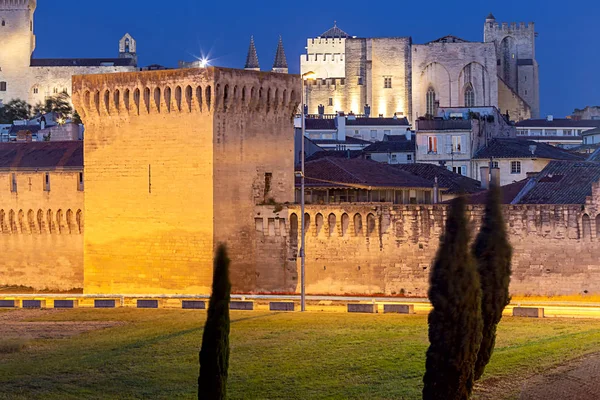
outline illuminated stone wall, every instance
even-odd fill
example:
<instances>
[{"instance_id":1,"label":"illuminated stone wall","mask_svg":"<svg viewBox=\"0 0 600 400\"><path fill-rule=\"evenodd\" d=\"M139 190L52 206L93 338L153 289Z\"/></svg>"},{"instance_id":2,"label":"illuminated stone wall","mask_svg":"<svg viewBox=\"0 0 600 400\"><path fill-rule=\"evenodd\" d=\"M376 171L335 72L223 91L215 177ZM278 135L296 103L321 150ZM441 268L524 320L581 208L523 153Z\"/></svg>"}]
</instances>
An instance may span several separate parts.
<instances>
[{"instance_id":1,"label":"illuminated stone wall","mask_svg":"<svg viewBox=\"0 0 600 400\"><path fill-rule=\"evenodd\" d=\"M40 290L65 291L83 287L83 236L84 224L83 211L84 193L78 189L79 170L56 170L48 171L50 175L50 191L44 191L45 171L0 171L0 182L4 182L0 191L0 245L2 249L2 256L0 260L0 286L25 286ZM17 184L16 192L11 191L12 173L15 173Z\"/></svg>"},{"instance_id":2,"label":"illuminated stone wall","mask_svg":"<svg viewBox=\"0 0 600 400\"><path fill-rule=\"evenodd\" d=\"M373 205L321 206L309 205L306 210L309 220L306 238L306 263L307 291L311 294L402 294L414 296L426 296L431 265L436 253L446 217L446 206L397 206ZM562 206L505 206L505 212L510 238L514 248L513 269L511 292L515 295L565 295L600 294L600 209L599 205L600 189L595 187L595 201L590 199L582 211L582 205ZM257 291L298 291L300 261L297 257L299 234L299 208L295 207L276 213L264 206L256 210L257 251L264 256L258 263ZM478 231L484 210L482 206L469 207L470 228L473 234Z\"/></svg>"},{"instance_id":3,"label":"illuminated stone wall","mask_svg":"<svg viewBox=\"0 0 600 400\"><path fill-rule=\"evenodd\" d=\"M254 205L266 202L284 202L293 200L293 132L292 115L299 102L299 80L297 76L212 68L128 73L74 77L74 100L86 125L85 157L86 215L84 291L90 293L209 293L212 276L212 257L215 244L227 241L233 265L232 282L236 290L250 290L255 286Z\"/></svg>"},{"instance_id":4,"label":"illuminated stone wall","mask_svg":"<svg viewBox=\"0 0 600 400\"><path fill-rule=\"evenodd\" d=\"M499 97L498 102L500 111L504 114L509 113L510 120L519 121L530 119L532 114L531 111L531 107L514 91L509 87L500 79L498 79L498 95Z\"/></svg>"}]
</instances>

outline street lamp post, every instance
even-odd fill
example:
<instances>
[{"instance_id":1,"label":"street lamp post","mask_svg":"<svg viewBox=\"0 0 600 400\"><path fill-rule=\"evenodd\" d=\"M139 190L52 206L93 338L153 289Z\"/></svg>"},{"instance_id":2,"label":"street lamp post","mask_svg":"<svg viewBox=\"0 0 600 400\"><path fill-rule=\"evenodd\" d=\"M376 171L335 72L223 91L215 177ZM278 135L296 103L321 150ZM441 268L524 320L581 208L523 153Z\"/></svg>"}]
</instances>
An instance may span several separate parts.
<instances>
[{"instance_id":1,"label":"street lamp post","mask_svg":"<svg viewBox=\"0 0 600 400\"><path fill-rule=\"evenodd\" d=\"M307 101L304 91L305 91L305 80L312 79L314 78L315 73L311 71L306 73L302 74L301 107L301 194L300 198L301 206L301 246L300 250L301 264L301 310L302 312L306 311L306 301L305 260L306 256L305 251L305 157L305 101Z\"/></svg>"}]
</instances>

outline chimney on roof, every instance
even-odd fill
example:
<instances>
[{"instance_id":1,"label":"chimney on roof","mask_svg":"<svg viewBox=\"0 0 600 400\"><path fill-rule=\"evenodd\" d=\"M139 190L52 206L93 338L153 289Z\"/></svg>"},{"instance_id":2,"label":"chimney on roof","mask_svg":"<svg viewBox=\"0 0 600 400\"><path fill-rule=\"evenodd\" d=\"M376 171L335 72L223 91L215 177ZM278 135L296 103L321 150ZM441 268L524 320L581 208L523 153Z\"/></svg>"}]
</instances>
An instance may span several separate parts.
<instances>
[{"instance_id":1,"label":"chimney on roof","mask_svg":"<svg viewBox=\"0 0 600 400\"><path fill-rule=\"evenodd\" d=\"M493 168L491 168L491 175L490 186L500 187L500 169L495 167Z\"/></svg>"},{"instance_id":2,"label":"chimney on roof","mask_svg":"<svg viewBox=\"0 0 600 400\"><path fill-rule=\"evenodd\" d=\"M529 149L532 155L535 155L535 152L537 148L537 145L531 145L530 144Z\"/></svg>"},{"instance_id":3,"label":"chimney on roof","mask_svg":"<svg viewBox=\"0 0 600 400\"><path fill-rule=\"evenodd\" d=\"M490 178L489 173L489 167L487 166L480 167L481 185L481 189L485 190L489 189Z\"/></svg>"},{"instance_id":4,"label":"chimney on roof","mask_svg":"<svg viewBox=\"0 0 600 400\"><path fill-rule=\"evenodd\" d=\"M439 198L439 196L438 177L436 176L434 180L433 195L433 204L437 204L439 201L438 196Z\"/></svg>"},{"instance_id":5,"label":"chimney on roof","mask_svg":"<svg viewBox=\"0 0 600 400\"><path fill-rule=\"evenodd\" d=\"M367 104L365 104L364 109L364 114L366 118L369 118L370 116L371 111L371 107Z\"/></svg>"},{"instance_id":6,"label":"chimney on roof","mask_svg":"<svg viewBox=\"0 0 600 400\"><path fill-rule=\"evenodd\" d=\"M553 119L553 115L548 115L547 117L547 121L552 122L554 118Z\"/></svg>"},{"instance_id":7,"label":"chimney on roof","mask_svg":"<svg viewBox=\"0 0 600 400\"><path fill-rule=\"evenodd\" d=\"M346 141L346 117L338 114L336 117L337 136L337 140L340 141Z\"/></svg>"}]
</instances>

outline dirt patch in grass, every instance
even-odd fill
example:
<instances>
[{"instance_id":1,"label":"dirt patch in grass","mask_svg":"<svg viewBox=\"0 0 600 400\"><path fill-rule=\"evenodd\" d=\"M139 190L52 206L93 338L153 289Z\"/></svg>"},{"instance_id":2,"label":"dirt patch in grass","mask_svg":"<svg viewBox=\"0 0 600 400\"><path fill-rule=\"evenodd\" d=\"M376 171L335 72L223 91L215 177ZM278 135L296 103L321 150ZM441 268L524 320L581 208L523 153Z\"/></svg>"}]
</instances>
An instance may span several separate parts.
<instances>
[{"instance_id":1,"label":"dirt patch in grass","mask_svg":"<svg viewBox=\"0 0 600 400\"><path fill-rule=\"evenodd\" d=\"M35 321L35 319L41 318L50 314L65 312L64 310L16 310L10 312L0 313L0 337L9 342L18 339L26 341L33 339L57 339L66 338L87 332L121 325L125 322L117 321Z\"/></svg>"},{"instance_id":2,"label":"dirt patch in grass","mask_svg":"<svg viewBox=\"0 0 600 400\"><path fill-rule=\"evenodd\" d=\"M0 339L0 354L8 354L20 352L22 350L26 347L27 343L24 339Z\"/></svg>"}]
</instances>

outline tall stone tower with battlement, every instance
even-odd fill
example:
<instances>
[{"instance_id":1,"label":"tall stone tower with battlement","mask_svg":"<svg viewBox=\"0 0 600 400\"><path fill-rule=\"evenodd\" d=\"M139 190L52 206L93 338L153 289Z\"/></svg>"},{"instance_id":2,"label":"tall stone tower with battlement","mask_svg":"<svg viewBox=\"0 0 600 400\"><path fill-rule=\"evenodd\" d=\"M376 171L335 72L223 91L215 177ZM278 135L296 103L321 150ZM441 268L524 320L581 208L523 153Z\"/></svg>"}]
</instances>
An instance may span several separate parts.
<instances>
[{"instance_id":1,"label":"tall stone tower with battlement","mask_svg":"<svg viewBox=\"0 0 600 400\"><path fill-rule=\"evenodd\" d=\"M498 71L499 77L531 107L531 118L538 118L540 113L539 82L539 67L536 60L535 47L536 32L534 23L525 24L507 23L498 23L491 13L486 19L484 29L484 42L493 42L496 47Z\"/></svg>"},{"instance_id":2,"label":"tall stone tower with battlement","mask_svg":"<svg viewBox=\"0 0 600 400\"><path fill-rule=\"evenodd\" d=\"M85 155L85 218L88 225L84 238L84 292L89 293L176 293L185 294L210 293L213 251L218 242L227 243L232 263L231 275L234 291L254 290L258 274L255 251L256 243L255 205L260 204L280 204L294 201L294 138L293 117L300 100L300 78L296 75L236 70L211 67L204 69L189 69L79 76L73 77L74 101L86 126ZM273 232L285 232L276 214L265 215Z\"/></svg>"},{"instance_id":3,"label":"tall stone tower with battlement","mask_svg":"<svg viewBox=\"0 0 600 400\"><path fill-rule=\"evenodd\" d=\"M35 48L35 36L33 32L33 20L36 7L36 0L0 0L0 41L1 45L0 54L0 105L6 103L14 98L28 99L29 77L28 71L32 54Z\"/></svg>"}]
</instances>

